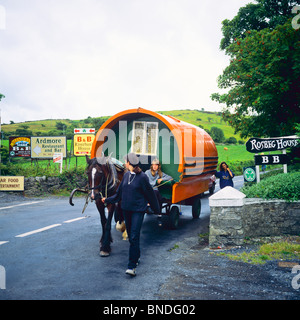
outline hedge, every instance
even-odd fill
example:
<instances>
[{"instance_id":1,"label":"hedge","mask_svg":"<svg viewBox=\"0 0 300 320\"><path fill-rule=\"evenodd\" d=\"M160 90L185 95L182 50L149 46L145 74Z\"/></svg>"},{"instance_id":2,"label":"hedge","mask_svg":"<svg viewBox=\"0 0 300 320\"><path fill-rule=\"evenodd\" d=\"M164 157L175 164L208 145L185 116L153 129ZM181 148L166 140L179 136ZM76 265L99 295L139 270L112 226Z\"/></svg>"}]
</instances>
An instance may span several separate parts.
<instances>
[{"instance_id":1,"label":"hedge","mask_svg":"<svg viewBox=\"0 0 300 320\"><path fill-rule=\"evenodd\" d=\"M263 179L260 183L249 186L245 186L240 190L249 198L277 199L282 199L290 202L295 201L299 201L300 197L300 172L292 172L285 174L283 173Z\"/></svg>"}]
</instances>

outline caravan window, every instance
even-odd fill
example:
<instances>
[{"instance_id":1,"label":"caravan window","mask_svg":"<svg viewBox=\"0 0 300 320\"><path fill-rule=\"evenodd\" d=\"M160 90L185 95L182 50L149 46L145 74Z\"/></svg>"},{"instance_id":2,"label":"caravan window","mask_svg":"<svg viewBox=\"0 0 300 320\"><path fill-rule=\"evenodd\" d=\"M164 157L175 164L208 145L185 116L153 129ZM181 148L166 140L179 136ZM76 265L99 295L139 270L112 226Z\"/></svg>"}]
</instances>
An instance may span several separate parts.
<instances>
[{"instance_id":1,"label":"caravan window","mask_svg":"<svg viewBox=\"0 0 300 320\"><path fill-rule=\"evenodd\" d=\"M139 154L143 154L154 155L156 154L157 146L158 128L158 124L159 123L155 122L135 121L133 122L132 145L132 152Z\"/></svg>"}]
</instances>

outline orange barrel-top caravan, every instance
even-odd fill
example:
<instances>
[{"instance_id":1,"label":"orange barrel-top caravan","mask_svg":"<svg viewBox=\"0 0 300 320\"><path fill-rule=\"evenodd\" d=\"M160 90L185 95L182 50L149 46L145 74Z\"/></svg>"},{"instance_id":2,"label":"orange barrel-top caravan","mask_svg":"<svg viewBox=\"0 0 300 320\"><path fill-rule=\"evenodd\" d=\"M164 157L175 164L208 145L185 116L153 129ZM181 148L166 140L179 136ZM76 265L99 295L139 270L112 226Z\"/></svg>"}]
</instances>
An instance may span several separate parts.
<instances>
[{"instance_id":1,"label":"orange barrel-top caravan","mask_svg":"<svg viewBox=\"0 0 300 320\"><path fill-rule=\"evenodd\" d=\"M123 162L123 158L127 153L132 152L136 153L140 159L140 167L144 171L150 168L151 162L154 158L158 158L162 166L162 171L171 176L173 179L172 183L163 187L160 190L167 202L166 210L168 214L174 212L177 222L177 210L179 214L178 206L170 206L173 204L179 204L192 205L192 213L194 218L198 218L200 214L201 208L200 195L209 189L212 182L212 177L216 171L218 160L218 153L214 142L207 132L199 127L177 119L168 115L164 115L148 110L141 108L124 110L109 118L101 127L98 131L91 150L91 157L100 157L103 153Z\"/></svg>"}]
</instances>

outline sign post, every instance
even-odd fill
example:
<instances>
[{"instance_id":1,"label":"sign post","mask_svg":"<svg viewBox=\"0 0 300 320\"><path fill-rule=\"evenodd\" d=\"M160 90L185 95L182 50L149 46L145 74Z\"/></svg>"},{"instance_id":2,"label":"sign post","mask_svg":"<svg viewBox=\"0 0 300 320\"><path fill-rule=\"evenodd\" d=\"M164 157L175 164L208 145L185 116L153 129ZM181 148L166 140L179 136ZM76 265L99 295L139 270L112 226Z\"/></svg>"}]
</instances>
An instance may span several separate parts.
<instances>
[{"instance_id":1,"label":"sign post","mask_svg":"<svg viewBox=\"0 0 300 320\"><path fill-rule=\"evenodd\" d=\"M256 138L254 137L249 139L246 143L246 148L248 152L255 153L256 177L257 184L260 180L259 165L268 165L283 164L283 169L284 173L287 173L287 164L289 159L286 153L286 149L290 147L296 147L298 144L298 136L284 136L286 137L264 138ZM282 149L282 154L262 155L258 155L259 152L273 151L277 151Z\"/></svg>"},{"instance_id":2,"label":"sign post","mask_svg":"<svg viewBox=\"0 0 300 320\"><path fill-rule=\"evenodd\" d=\"M284 163L283 168L284 173L287 173L287 163ZM286 150L285 148L282 152L283 156L287 157L286 154Z\"/></svg>"},{"instance_id":3,"label":"sign post","mask_svg":"<svg viewBox=\"0 0 300 320\"><path fill-rule=\"evenodd\" d=\"M260 181L260 170L259 165L257 165L255 166L256 176L256 183L259 183Z\"/></svg>"}]
</instances>

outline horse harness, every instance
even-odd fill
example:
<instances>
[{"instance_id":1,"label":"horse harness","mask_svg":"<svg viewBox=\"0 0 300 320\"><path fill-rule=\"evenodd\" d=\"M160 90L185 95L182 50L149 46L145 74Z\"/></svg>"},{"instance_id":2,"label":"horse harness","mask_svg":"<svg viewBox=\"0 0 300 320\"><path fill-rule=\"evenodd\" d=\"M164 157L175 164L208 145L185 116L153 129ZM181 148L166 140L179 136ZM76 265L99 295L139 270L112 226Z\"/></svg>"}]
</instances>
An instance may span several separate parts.
<instances>
[{"instance_id":1,"label":"horse harness","mask_svg":"<svg viewBox=\"0 0 300 320\"><path fill-rule=\"evenodd\" d=\"M114 191L116 187L119 182L117 175L117 171L114 163L109 159L106 162L110 169L106 178L106 182L104 186L103 183L103 176L99 184L96 186L89 187L89 185L88 184L85 188L87 192L86 201L82 212L83 214L88 204L89 200L93 201L94 200L96 201L98 198L102 199L103 197L107 198L110 192L110 191ZM99 192L94 195L94 199L92 199L91 197L91 193L87 191L89 191L93 190L99 190ZM94 168L92 169L93 176L92 178L94 184L94 176L96 172L97 171L93 171L98 169ZM99 162L97 158L97 163L103 166L103 162Z\"/></svg>"}]
</instances>

